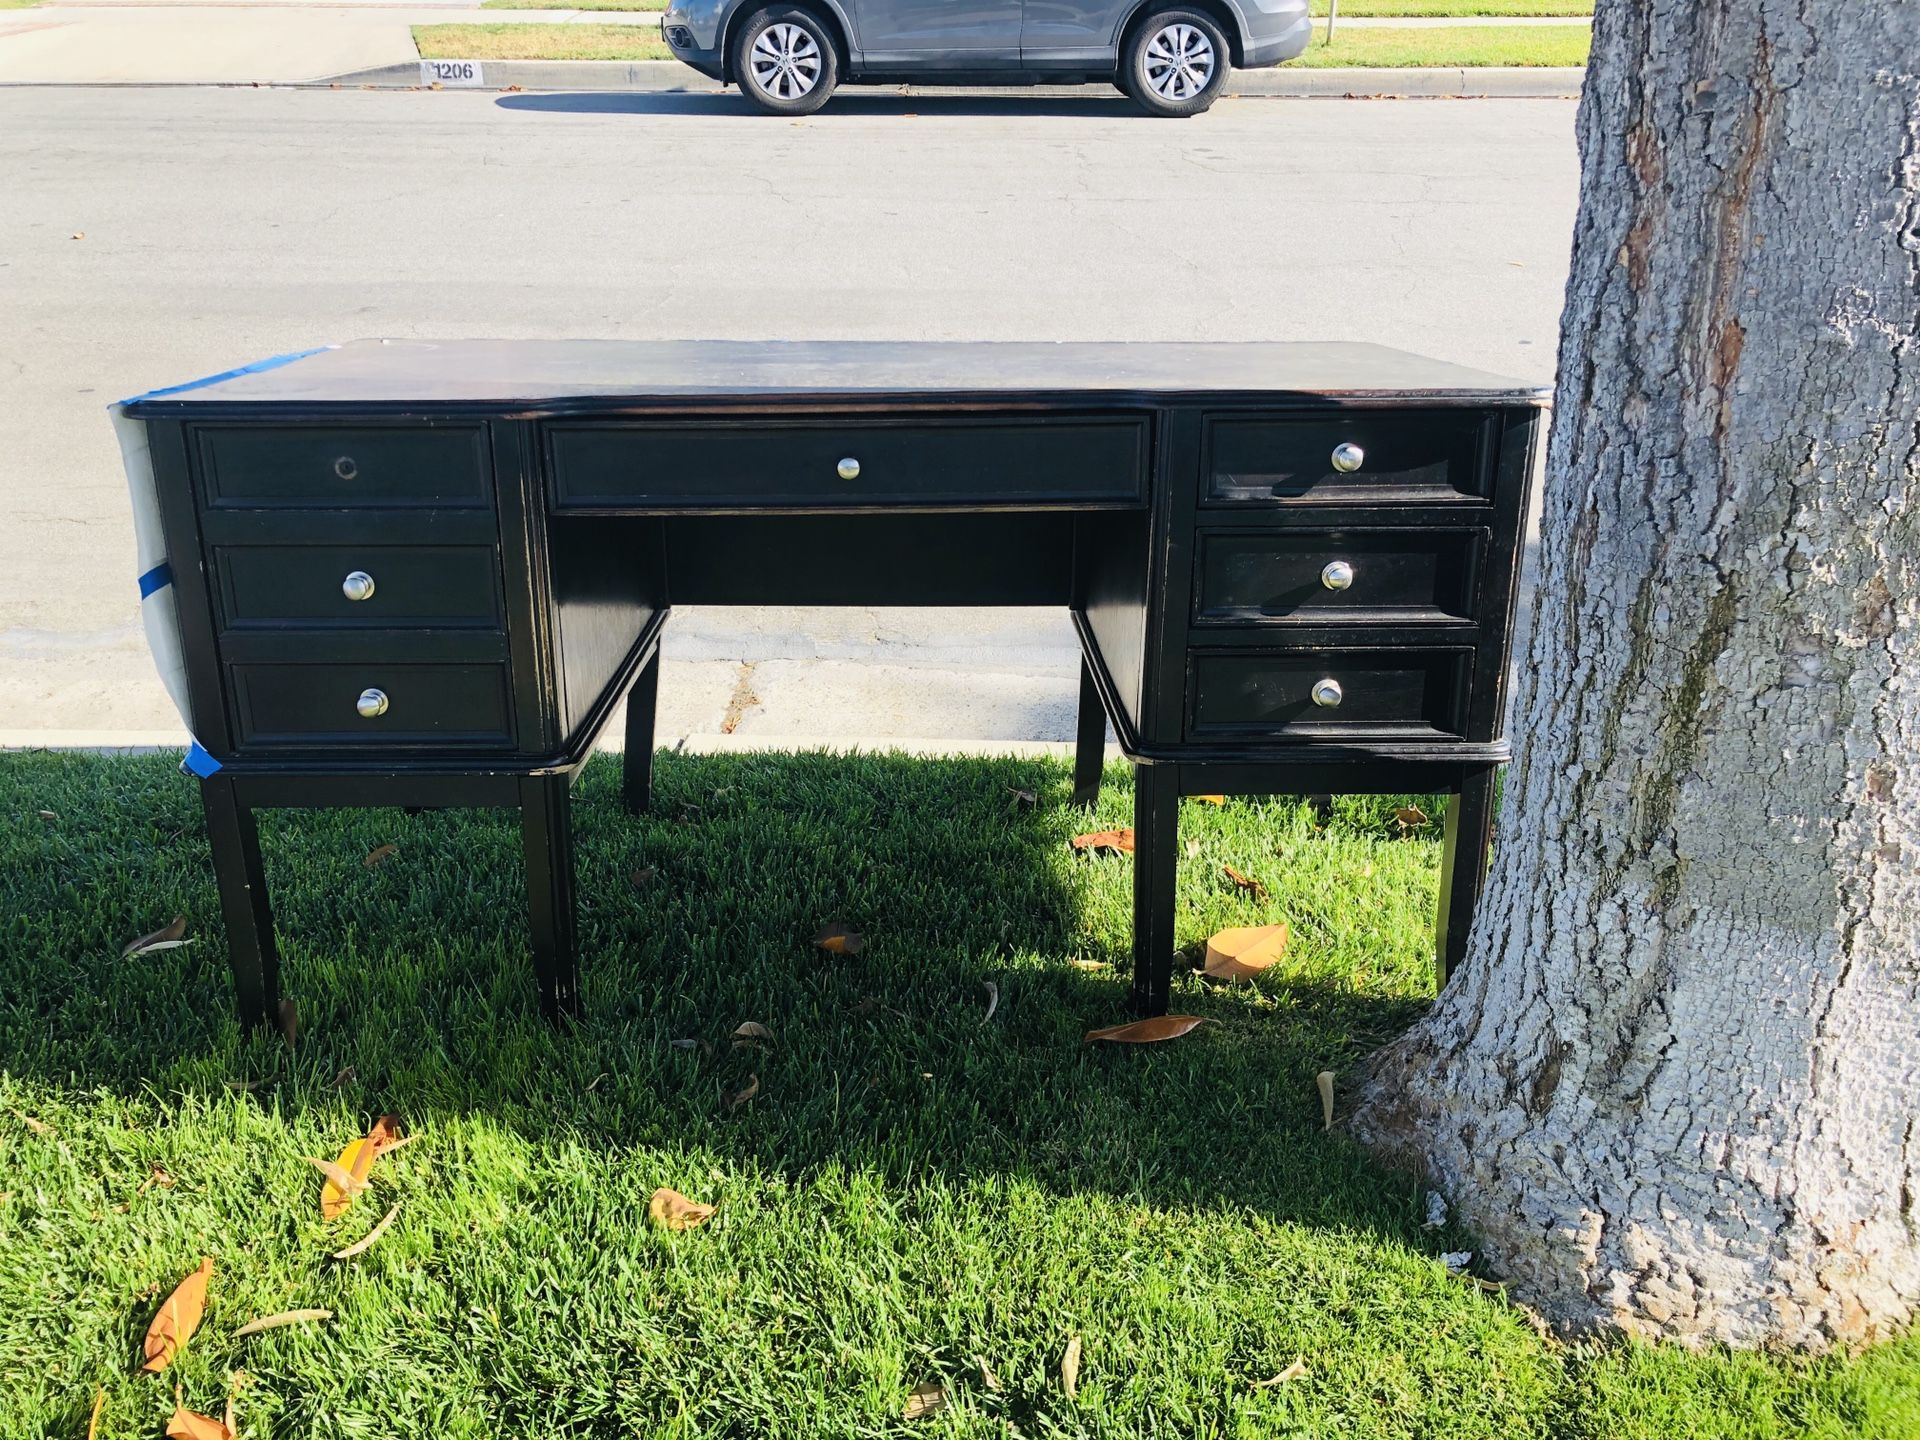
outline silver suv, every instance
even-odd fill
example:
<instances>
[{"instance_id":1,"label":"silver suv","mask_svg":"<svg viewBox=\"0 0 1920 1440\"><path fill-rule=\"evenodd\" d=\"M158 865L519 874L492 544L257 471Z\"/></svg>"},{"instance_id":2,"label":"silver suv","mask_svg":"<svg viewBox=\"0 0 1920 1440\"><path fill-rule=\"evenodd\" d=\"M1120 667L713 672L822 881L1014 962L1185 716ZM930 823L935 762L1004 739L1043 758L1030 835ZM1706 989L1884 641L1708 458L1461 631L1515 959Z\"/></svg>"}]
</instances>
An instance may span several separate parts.
<instances>
[{"instance_id":1,"label":"silver suv","mask_svg":"<svg viewBox=\"0 0 1920 1440\"><path fill-rule=\"evenodd\" d=\"M1220 92L1230 66L1263 67L1291 59L1307 47L1310 25L1307 0L667 0L661 34L676 57L712 78L735 83L762 111L788 116L815 112L840 83L1008 85L1065 84L1110 80L1153 114L1183 118L1206 110Z\"/></svg>"}]
</instances>

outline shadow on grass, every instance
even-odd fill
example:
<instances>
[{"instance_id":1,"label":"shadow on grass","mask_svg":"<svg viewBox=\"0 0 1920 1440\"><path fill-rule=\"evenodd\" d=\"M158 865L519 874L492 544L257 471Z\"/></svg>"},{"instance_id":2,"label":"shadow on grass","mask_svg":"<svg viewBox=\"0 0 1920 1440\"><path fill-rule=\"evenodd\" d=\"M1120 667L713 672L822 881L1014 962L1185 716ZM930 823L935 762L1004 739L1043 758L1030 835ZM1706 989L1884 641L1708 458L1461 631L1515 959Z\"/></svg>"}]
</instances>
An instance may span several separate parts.
<instances>
[{"instance_id":1,"label":"shadow on grass","mask_svg":"<svg viewBox=\"0 0 1920 1440\"><path fill-rule=\"evenodd\" d=\"M629 818L618 805L616 765L597 760L575 790L585 1022L556 1030L539 1021L526 943L518 829L512 812L262 812L286 989L303 1015L298 1046L237 1031L197 794L170 759L14 755L0 762L5 957L0 970L0 1066L17 1076L128 1094L222 1093L239 1081L275 1113L395 1111L416 1125L440 1115L483 1114L531 1139L560 1139L606 1153L643 1144L796 1177L830 1164L908 1184L924 1174L1022 1176L1060 1195L1096 1191L1161 1206L1231 1206L1307 1224L1382 1228L1419 1245L1417 1194L1322 1133L1313 1076L1373 1047L1420 1012L1432 842L1382 840L1394 801L1347 801L1322 836L1293 801L1190 807L1183 820L1204 851L1183 860L1179 940L1192 947L1220 924L1289 918L1296 954L1256 987L1220 993L1180 978L1173 1007L1213 1021L1190 1038L1157 1047L1083 1046L1083 1032L1122 1019L1130 929L1131 862L1075 855L1064 842L1077 830L1130 822L1131 790L1116 769L1094 817L1069 806L1067 768L1053 761L802 755L660 758L653 815ZM121 959L122 943L185 912L194 944ZM870 937L859 957L830 956L809 943L820 926L838 919ZM1217 882L1220 858L1271 876L1265 907ZM1375 845L1382 873L1340 874L1341 845ZM733 1046L731 1032L751 1020L774 1031L772 1046ZM387 843L397 852L369 868L368 852Z\"/></svg>"}]
</instances>

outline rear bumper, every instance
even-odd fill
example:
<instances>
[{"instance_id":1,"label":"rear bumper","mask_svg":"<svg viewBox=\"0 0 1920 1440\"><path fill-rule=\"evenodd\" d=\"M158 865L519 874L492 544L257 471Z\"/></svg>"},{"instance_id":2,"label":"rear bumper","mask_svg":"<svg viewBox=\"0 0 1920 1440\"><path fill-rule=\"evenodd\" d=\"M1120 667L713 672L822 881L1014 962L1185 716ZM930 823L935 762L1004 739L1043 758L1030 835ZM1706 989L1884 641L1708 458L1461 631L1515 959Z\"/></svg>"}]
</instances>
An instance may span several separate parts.
<instances>
[{"instance_id":1,"label":"rear bumper","mask_svg":"<svg viewBox=\"0 0 1920 1440\"><path fill-rule=\"evenodd\" d=\"M1265 0L1266 8L1261 8L1262 0L1247 0L1243 10L1246 23L1246 32L1243 43L1245 68L1259 68L1279 64L1303 54L1310 40L1312 23L1305 0Z\"/></svg>"},{"instance_id":2,"label":"rear bumper","mask_svg":"<svg viewBox=\"0 0 1920 1440\"><path fill-rule=\"evenodd\" d=\"M670 0L660 22L662 39L675 58L712 79L725 80L725 59L721 44L723 15L720 5L699 0Z\"/></svg>"}]
</instances>

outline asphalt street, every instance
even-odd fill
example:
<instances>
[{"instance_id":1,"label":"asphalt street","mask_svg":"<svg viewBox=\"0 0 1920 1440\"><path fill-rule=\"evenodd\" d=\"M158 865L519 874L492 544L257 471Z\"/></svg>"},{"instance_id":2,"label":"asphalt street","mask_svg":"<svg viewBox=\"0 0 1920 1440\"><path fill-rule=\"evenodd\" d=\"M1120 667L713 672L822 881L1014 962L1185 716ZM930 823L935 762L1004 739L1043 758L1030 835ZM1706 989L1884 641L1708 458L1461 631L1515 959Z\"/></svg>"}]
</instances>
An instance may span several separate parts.
<instances>
[{"instance_id":1,"label":"asphalt street","mask_svg":"<svg viewBox=\"0 0 1920 1440\"><path fill-rule=\"evenodd\" d=\"M104 407L113 399L288 350L362 336L1116 339L1367 339L1537 380L1549 379L1577 184L1569 101L1239 100L1188 123L1146 120L1115 99L848 96L801 122L750 116L734 98L243 89L0 88L0 696L0 736L153 739L182 733L149 664L138 621L127 497ZM1071 732L1075 655L1064 616L1026 612L677 612L671 627L660 724L666 736L732 731L741 740L1064 740Z\"/></svg>"}]
</instances>

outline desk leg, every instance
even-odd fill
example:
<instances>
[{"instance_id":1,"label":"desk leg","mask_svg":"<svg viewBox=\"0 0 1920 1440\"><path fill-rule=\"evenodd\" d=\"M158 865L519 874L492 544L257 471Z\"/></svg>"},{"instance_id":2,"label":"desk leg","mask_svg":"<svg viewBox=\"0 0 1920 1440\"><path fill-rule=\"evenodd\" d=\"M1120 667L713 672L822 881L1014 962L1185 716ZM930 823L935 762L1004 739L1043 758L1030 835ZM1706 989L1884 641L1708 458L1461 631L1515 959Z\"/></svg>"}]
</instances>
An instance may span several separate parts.
<instances>
[{"instance_id":1,"label":"desk leg","mask_svg":"<svg viewBox=\"0 0 1920 1440\"><path fill-rule=\"evenodd\" d=\"M1073 804L1090 808L1095 805L1100 791L1105 752L1107 719L1090 662L1083 656L1077 722L1074 776Z\"/></svg>"},{"instance_id":2,"label":"desk leg","mask_svg":"<svg viewBox=\"0 0 1920 1440\"><path fill-rule=\"evenodd\" d=\"M1464 957L1473 918L1485 884L1493 814L1495 770L1489 767L1470 773L1463 781L1460 792L1450 799L1446 818L1436 933L1436 977L1441 988Z\"/></svg>"},{"instance_id":3,"label":"desk leg","mask_svg":"<svg viewBox=\"0 0 1920 1440\"><path fill-rule=\"evenodd\" d=\"M576 953L573 844L571 835L569 778L565 775L526 776L520 780L520 809L532 947L542 1010L551 1019L579 1015L578 973Z\"/></svg>"},{"instance_id":4,"label":"desk leg","mask_svg":"<svg viewBox=\"0 0 1920 1440\"><path fill-rule=\"evenodd\" d=\"M1139 1017L1162 1015L1169 1009L1173 958L1175 895L1178 853L1177 825L1179 804L1178 766L1171 764L1145 764L1135 766L1135 809L1133 978L1129 1009Z\"/></svg>"},{"instance_id":5,"label":"desk leg","mask_svg":"<svg viewBox=\"0 0 1920 1440\"><path fill-rule=\"evenodd\" d=\"M238 1013L244 1028L255 1028L276 1017L279 1006L279 960L255 820L251 809L239 801L232 778L216 774L201 780L201 793L225 927Z\"/></svg>"},{"instance_id":6,"label":"desk leg","mask_svg":"<svg viewBox=\"0 0 1920 1440\"><path fill-rule=\"evenodd\" d=\"M650 807L652 771L655 751L655 724L660 663L658 648L642 667L628 694L626 715L622 797L626 811L635 814L645 813Z\"/></svg>"}]
</instances>

